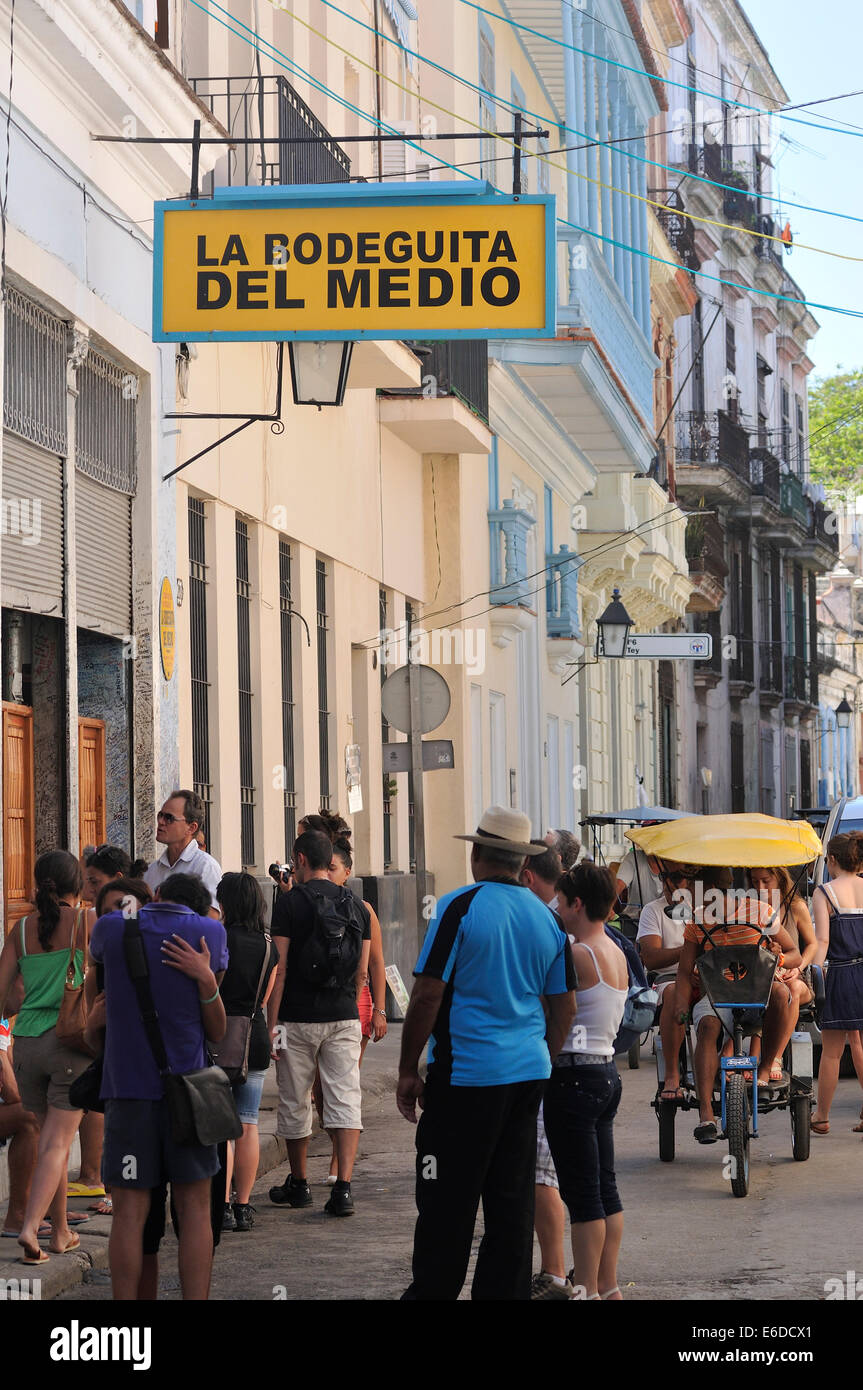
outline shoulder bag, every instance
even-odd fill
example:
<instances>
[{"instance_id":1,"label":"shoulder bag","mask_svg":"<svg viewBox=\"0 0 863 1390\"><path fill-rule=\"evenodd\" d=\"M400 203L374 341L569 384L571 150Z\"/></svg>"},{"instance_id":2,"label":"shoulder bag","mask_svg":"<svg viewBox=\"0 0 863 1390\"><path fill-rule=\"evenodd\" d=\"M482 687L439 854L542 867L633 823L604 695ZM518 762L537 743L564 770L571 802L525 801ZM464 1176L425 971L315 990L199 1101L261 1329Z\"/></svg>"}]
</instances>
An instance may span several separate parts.
<instances>
[{"instance_id":1,"label":"shoulder bag","mask_svg":"<svg viewBox=\"0 0 863 1390\"><path fill-rule=\"evenodd\" d=\"M270 957L271 939L269 933L264 933L264 956L260 975L250 1016L229 1016L226 1021L227 1025L225 1035L221 1041L210 1048L214 1062L223 1069L232 1084L245 1083L248 1075L248 1063L253 1023L263 989Z\"/></svg>"},{"instance_id":2,"label":"shoulder bag","mask_svg":"<svg viewBox=\"0 0 863 1390\"><path fill-rule=\"evenodd\" d=\"M126 920L123 945L127 967L137 998L142 1024L165 1087L173 1140L181 1144L213 1145L241 1137L243 1131L228 1077L220 1067L213 1065L181 1074L171 1072L153 999L143 937L136 916Z\"/></svg>"},{"instance_id":3,"label":"shoulder bag","mask_svg":"<svg viewBox=\"0 0 863 1390\"><path fill-rule=\"evenodd\" d=\"M83 979L80 985L75 985L75 955L77 934L83 911L79 908L72 931L70 949L61 1004L55 1028L56 1037L63 1045L92 1057L98 1054L83 1040L87 1019ZM86 920L84 926L84 971L86 974L87 962Z\"/></svg>"}]
</instances>

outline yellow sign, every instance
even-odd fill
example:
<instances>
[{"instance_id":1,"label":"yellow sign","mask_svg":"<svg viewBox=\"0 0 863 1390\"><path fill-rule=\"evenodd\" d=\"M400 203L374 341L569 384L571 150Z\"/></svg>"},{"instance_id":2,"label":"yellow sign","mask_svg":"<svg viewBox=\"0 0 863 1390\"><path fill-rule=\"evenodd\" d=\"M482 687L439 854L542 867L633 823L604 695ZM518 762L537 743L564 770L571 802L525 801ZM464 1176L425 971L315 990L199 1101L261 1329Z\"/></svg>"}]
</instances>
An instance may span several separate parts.
<instances>
[{"instance_id":1,"label":"yellow sign","mask_svg":"<svg viewBox=\"0 0 863 1390\"><path fill-rule=\"evenodd\" d=\"M175 618L172 591L169 580L165 577L161 585L159 619L160 647L162 669L166 680L170 681L173 675L175 660Z\"/></svg>"},{"instance_id":2,"label":"yellow sign","mask_svg":"<svg viewBox=\"0 0 863 1390\"><path fill-rule=\"evenodd\" d=\"M459 205L429 196L428 200L385 198L380 205L301 206L286 199L282 203L157 205L157 264L154 322L155 340L301 338L545 336L554 332L554 199L465 198Z\"/></svg>"}]
</instances>

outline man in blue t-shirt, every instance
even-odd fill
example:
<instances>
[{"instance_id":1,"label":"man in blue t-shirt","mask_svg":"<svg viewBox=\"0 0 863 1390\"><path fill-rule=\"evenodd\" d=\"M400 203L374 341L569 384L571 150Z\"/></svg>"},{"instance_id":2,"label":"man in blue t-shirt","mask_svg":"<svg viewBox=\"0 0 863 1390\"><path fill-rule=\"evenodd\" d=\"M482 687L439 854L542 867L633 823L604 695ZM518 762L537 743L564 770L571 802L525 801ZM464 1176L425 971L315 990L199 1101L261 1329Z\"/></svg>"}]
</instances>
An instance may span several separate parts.
<instances>
[{"instance_id":1,"label":"man in blue t-shirt","mask_svg":"<svg viewBox=\"0 0 863 1390\"><path fill-rule=\"evenodd\" d=\"M416 1197L418 1210L413 1259L413 1281L403 1298L421 1300L457 1299L466 1275L478 1206L482 1198L485 1226L472 1287L472 1298L486 1300L530 1298L537 1112L552 1063L566 1039L575 1011L575 980L568 943L549 909L517 881L527 857L544 853L546 846L532 843L528 816L507 808L493 807L484 812L476 834L455 837L472 841L471 867L475 883L439 900L415 969L416 980L404 1025L397 1097L399 1112L416 1124L416 1104L424 1111L417 1130ZM426 1082L418 1076L419 1056L427 1040L431 1041Z\"/></svg>"}]
</instances>

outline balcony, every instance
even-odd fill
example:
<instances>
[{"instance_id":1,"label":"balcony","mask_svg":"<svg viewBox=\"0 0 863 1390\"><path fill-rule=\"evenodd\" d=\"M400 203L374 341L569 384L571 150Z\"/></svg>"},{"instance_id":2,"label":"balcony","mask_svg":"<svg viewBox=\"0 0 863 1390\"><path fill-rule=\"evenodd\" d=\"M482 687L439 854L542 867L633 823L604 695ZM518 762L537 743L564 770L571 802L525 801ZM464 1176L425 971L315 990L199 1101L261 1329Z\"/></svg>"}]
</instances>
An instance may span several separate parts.
<instances>
[{"instance_id":1,"label":"balcony","mask_svg":"<svg viewBox=\"0 0 863 1390\"><path fill-rule=\"evenodd\" d=\"M670 246L688 269L697 270L701 265L695 249L695 222L683 213L683 201L676 189L654 189L648 195L655 202L662 202L666 206L654 210Z\"/></svg>"},{"instance_id":2,"label":"balcony","mask_svg":"<svg viewBox=\"0 0 863 1390\"><path fill-rule=\"evenodd\" d=\"M445 340L429 343L409 340L406 344L422 361L422 387L419 393L428 398L455 397L485 424L488 425L488 345L486 340Z\"/></svg>"},{"instance_id":3,"label":"balcony","mask_svg":"<svg viewBox=\"0 0 863 1390\"><path fill-rule=\"evenodd\" d=\"M789 472L781 475L780 482L780 506L782 513L798 524L804 532L808 535L810 527L810 503L803 490L803 483L797 475Z\"/></svg>"},{"instance_id":4,"label":"balcony","mask_svg":"<svg viewBox=\"0 0 863 1390\"><path fill-rule=\"evenodd\" d=\"M784 695L786 700L806 706L809 702L809 668L805 658L799 656L786 654L784 658Z\"/></svg>"},{"instance_id":5,"label":"balcony","mask_svg":"<svg viewBox=\"0 0 863 1390\"><path fill-rule=\"evenodd\" d=\"M530 528L536 524L535 518L517 506L513 498L506 498L500 509L488 511L490 538L490 582L489 599L491 606L489 621L493 643L502 648L509 646L518 633L527 629L536 616L532 606L536 581L528 576L527 553L527 540Z\"/></svg>"},{"instance_id":6,"label":"balcony","mask_svg":"<svg viewBox=\"0 0 863 1390\"><path fill-rule=\"evenodd\" d=\"M284 76L255 79L244 77L225 78L207 77L189 79L192 88L217 119L238 139L256 139L255 145L241 145L221 158L202 186L205 196L212 196L214 186L239 186L281 184L314 184L347 182L350 178L350 160ZM277 138L320 136L320 143L278 145Z\"/></svg>"},{"instance_id":7,"label":"balcony","mask_svg":"<svg viewBox=\"0 0 863 1390\"><path fill-rule=\"evenodd\" d=\"M762 216L757 219L755 230L759 231L763 235L755 239L755 253L757 258L762 261L768 262L777 267L780 272L784 271L783 257L777 242L765 238L770 237L780 237L782 229L770 216Z\"/></svg>"},{"instance_id":8,"label":"balcony","mask_svg":"<svg viewBox=\"0 0 863 1390\"><path fill-rule=\"evenodd\" d=\"M725 561L725 531L714 515L701 516L692 517L687 523L685 545L690 579L694 587L688 605L688 611L699 612L710 612L719 610L726 591L725 581L728 574L728 567Z\"/></svg>"},{"instance_id":9,"label":"balcony","mask_svg":"<svg viewBox=\"0 0 863 1390\"><path fill-rule=\"evenodd\" d=\"M766 498L777 506L780 506L780 464L778 458L765 448L755 448L750 451L750 479L753 496Z\"/></svg>"},{"instance_id":10,"label":"balcony","mask_svg":"<svg viewBox=\"0 0 863 1390\"><path fill-rule=\"evenodd\" d=\"M747 431L722 410L711 412L685 412L678 414L675 423L676 449L676 481L678 493L696 494L707 501L738 503L748 502L750 494L749 440Z\"/></svg>"},{"instance_id":11,"label":"balcony","mask_svg":"<svg viewBox=\"0 0 863 1390\"><path fill-rule=\"evenodd\" d=\"M696 663L694 669L694 680L696 688L712 688L720 682L723 672L723 663L724 659L720 612L718 610L695 614L693 632L708 634L712 637L712 653L709 660Z\"/></svg>"},{"instance_id":12,"label":"balcony","mask_svg":"<svg viewBox=\"0 0 863 1390\"><path fill-rule=\"evenodd\" d=\"M733 168L723 167L720 180L726 186L723 193L723 212L726 219L730 222L736 223L749 230L755 229L757 215L757 201L750 191L748 177Z\"/></svg>"}]
</instances>

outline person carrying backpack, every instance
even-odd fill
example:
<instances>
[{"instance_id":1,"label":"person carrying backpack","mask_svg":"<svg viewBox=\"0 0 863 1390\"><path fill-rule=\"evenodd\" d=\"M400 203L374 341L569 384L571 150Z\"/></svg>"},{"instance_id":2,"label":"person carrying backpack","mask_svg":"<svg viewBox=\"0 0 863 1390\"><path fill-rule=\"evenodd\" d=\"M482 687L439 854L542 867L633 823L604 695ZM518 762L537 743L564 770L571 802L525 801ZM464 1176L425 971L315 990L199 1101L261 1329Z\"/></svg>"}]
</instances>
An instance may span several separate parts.
<instances>
[{"instance_id":1,"label":"person carrying backpack","mask_svg":"<svg viewBox=\"0 0 863 1390\"><path fill-rule=\"evenodd\" d=\"M312 1090L317 1067L323 1092L323 1124L335 1140L339 1172L324 1211L333 1216L349 1216L354 1210L350 1181L362 1125L359 1062L362 1037L357 1000L368 970L371 928L368 910L346 887L333 884L328 876L333 853L330 837L312 830L297 837L293 850L295 888L280 898L274 910L271 933L279 954L279 966L268 1010L279 1092L277 1133L287 1141L290 1175L282 1185L269 1189L272 1203L299 1208L313 1204L306 1172L308 1143L312 1130Z\"/></svg>"}]
</instances>

